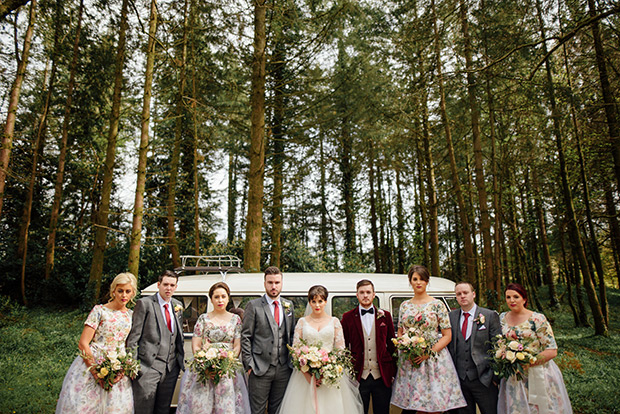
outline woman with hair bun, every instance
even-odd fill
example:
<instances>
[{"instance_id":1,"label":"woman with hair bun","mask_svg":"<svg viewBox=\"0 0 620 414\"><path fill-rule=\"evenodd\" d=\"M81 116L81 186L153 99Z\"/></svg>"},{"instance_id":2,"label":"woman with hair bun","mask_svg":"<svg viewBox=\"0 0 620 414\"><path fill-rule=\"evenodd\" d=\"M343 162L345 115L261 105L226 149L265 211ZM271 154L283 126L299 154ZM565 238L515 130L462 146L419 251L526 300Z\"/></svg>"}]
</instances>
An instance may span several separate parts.
<instances>
[{"instance_id":1,"label":"woman with hair bun","mask_svg":"<svg viewBox=\"0 0 620 414\"><path fill-rule=\"evenodd\" d=\"M322 385L315 377L308 373L294 370L291 376L281 405L277 414L314 414L318 413L325 414L329 413L358 414L363 414L363 404L357 388L348 378L346 372L340 377L338 386ZM309 288L308 297L311 313L299 320L295 328L293 347L304 342L309 345L319 345L330 353L335 348L345 349L345 343L343 330L338 318L332 317L325 311L329 291L323 285L316 285Z\"/></svg>"},{"instance_id":2,"label":"woman with hair bun","mask_svg":"<svg viewBox=\"0 0 620 414\"><path fill-rule=\"evenodd\" d=\"M82 353L74 361L66 374L56 408L56 414L108 413L123 414L132 414L134 410L132 387L130 379L122 374L114 379L114 384L109 391L105 390L103 382L97 375L93 368L97 359L117 353L120 357L125 351L125 341L130 331L132 322L132 310L128 309L127 305L135 296L137 292L137 281L134 275L130 273L121 273L115 277L110 287L110 299L108 303L94 306L84 323L84 328L80 337L78 347Z\"/></svg>"},{"instance_id":3,"label":"woman with hair bun","mask_svg":"<svg viewBox=\"0 0 620 414\"><path fill-rule=\"evenodd\" d=\"M505 299L510 310L501 314L500 319L503 334L517 341L529 343L529 349L536 355L536 362L528 367L522 380L518 380L515 376L501 380L499 392L498 414L568 414L573 412L560 370L553 360L557 355L557 346L551 326L544 315L527 309L528 297L526 290L520 284L512 283L506 286Z\"/></svg>"}]
</instances>

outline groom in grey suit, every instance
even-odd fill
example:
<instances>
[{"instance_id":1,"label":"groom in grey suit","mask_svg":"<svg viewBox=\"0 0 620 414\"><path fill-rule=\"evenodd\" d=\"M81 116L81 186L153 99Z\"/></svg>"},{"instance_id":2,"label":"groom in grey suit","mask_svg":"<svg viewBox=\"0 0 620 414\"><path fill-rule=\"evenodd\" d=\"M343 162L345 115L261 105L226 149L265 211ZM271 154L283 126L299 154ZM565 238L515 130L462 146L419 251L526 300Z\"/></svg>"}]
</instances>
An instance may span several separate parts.
<instances>
[{"instance_id":1,"label":"groom in grey suit","mask_svg":"<svg viewBox=\"0 0 620 414\"><path fill-rule=\"evenodd\" d=\"M265 269L264 282L266 294L260 298L250 301L245 308L241 338L241 344L243 365L249 375L248 381L251 407L252 414L264 414L266 407L269 414L275 414L281 404L292 370L292 366L286 345L292 345L295 323L292 303L280 297L282 286L282 272L276 267L272 266Z\"/></svg>"},{"instance_id":2,"label":"groom in grey suit","mask_svg":"<svg viewBox=\"0 0 620 414\"><path fill-rule=\"evenodd\" d=\"M127 349L138 348L138 357L141 363L141 368L138 376L132 383L135 414L168 414L175 387L180 370L184 368L183 360L184 356L182 326L182 303L171 297L177 286L178 275L171 271L166 271L159 276L158 287L159 292L154 295L141 298L137 302L133 312L132 327L127 339Z\"/></svg>"},{"instance_id":3,"label":"groom in grey suit","mask_svg":"<svg viewBox=\"0 0 620 414\"><path fill-rule=\"evenodd\" d=\"M455 285L455 292L460 308L450 312L449 316L452 330L452 340L448 346L449 351L453 359L460 381L461 389L467 403L466 407L451 411L452 413L465 414L476 414L476 403L482 414L497 414L498 391L497 382L489 365L489 352L496 335L501 334L501 328L497 312L477 306L475 302L475 292L473 286L467 282L460 282Z\"/></svg>"}]
</instances>

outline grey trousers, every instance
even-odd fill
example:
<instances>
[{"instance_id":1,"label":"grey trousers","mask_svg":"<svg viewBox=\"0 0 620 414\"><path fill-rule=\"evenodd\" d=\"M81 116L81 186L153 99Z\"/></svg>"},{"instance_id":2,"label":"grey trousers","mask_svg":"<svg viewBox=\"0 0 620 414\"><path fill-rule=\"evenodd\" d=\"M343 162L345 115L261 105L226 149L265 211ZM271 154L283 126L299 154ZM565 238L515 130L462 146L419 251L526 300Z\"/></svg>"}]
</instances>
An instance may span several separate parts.
<instances>
[{"instance_id":1,"label":"grey trousers","mask_svg":"<svg viewBox=\"0 0 620 414\"><path fill-rule=\"evenodd\" d=\"M473 380L466 379L464 380L460 380L461 389L467 403L467 406L456 410L452 410L451 413L464 414L476 414L476 404L480 410L481 414L497 414L498 392L498 387L491 383L489 387L487 387L477 379Z\"/></svg>"},{"instance_id":2,"label":"grey trousers","mask_svg":"<svg viewBox=\"0 0 620 414\"><path fill-rule=\"evenodd\" d=\"M279 362L277 366L271 365L266 373L261 376L255 376L253 370L249 376L248 382L251 410L252 414L264 414L267 407L268 414L276 414L281 404L292 370L288 365L281 365Z\"/></svg>"},{"instance_id":3,"label":"grey trousers","mask_svg":"<svg viewBox=\"0 0 620 414\"><path fill-rule=\"evenodd\" d=\"M176 384L180 372L180 368L176 362L172 370L161 373L156 370L151 368L143 369L141 375L132 382L132 388L134 399L134 410L135 414L169 414L171 402Z\"/></svg>"}]
</instances>

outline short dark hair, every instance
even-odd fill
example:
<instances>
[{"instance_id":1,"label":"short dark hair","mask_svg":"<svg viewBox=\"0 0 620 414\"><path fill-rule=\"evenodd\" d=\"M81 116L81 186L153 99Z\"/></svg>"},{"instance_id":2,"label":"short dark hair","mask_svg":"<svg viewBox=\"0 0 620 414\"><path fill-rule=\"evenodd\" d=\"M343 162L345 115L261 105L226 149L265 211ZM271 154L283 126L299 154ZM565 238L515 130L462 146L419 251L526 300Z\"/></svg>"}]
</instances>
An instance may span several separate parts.
<instances>
[{"instance_id":1,"label":"short dark hair","mask_svg":"<svg viewBox=\"0 0 620 414\"><path fill-rule=\"evenodd\" d=\"M410 284L414 273L417 273L420 277L423 280L428 283L430 280L430 274L428 270L425 266L419 265L412 265L409 270L408 273L408 280Z\"/></svg>"},{"instance_id":2,"label":"short dark hair","mask_svg":"<svg viewBox=\"0 0 620 414\"><path fill-rule=\"evenodd\" d=\"M310 301L316 297L318 296L319 297L326 301L328 297L328 289L321 285L315 285L310 288L308 292L308 301Z\"/></svg>"},{"instance_id":3,"label":"short dark hair","mask_svg":"<svg viewBox=\"0 0 620 414\"><path fill-rule=\"evenodd\" d=\"M375 290L373 282L368 279L363 279L359 281L358 281L356 286L356 290L359 290L359 288L365 286L369 285L372 286L373 291Z\"/></svg>"},{"instance_id":4,"label":"short dark hair","mask_svg":"<svg viewBox=\"0 0 620 414\"><path fill-rule=\"evenodd\" d=\"M282 273L278 267L274 266L270 266L266 268L264 272L264 277L265 279L267 275L282 275Z\"/></svg>"},{"instance_id":5,"label":"short dark hair","mask_svg":"<svg viewBox=\"0 0 620 414\"><path fill-rule=\"evenodd\" d=\"M507 285L505 290L504 293L508 290L512 290L516 292L524 299L525 303L524 305L527 306L528 300L528 296L527 292L523 286L517 283L511 283Z\"/></svg>"},{"instance_id":6,"label":"short dark hair","mask_svg":"<svg viewBox=\"0 0 620 414\"><path fill-rule=\"evenodd\" d=\"M473 285L473 284L467 281L461 280L463 281L459 281L455 284L455 288L456 290L456 286L463 284L469 285L473 293L474 291L475 293L475 289Z\"/></svg>"},{"instance_id":7,"label":"short dark hair","mask_svg":"<svg viewBox=\"0 0 620 414\"><path fill-rule=\"evenodd\" d=\"M168 277L175 278L177 281L178 282L179 275L175 272L170 270L166 270L159 276L158 281L160 283L162 282L164 277Z\"/></svg>"},{"instance_id":8,"label":"short dark hair","mask_svg":"<svg viewBox=\"0 0 620 414\"><path fill-rule=\"evenodd\" d=\"M220 288L225 290L228 296L230 297L230 291L229 287L226 283L222 282L218 282L214 284L213 284L209 290L209 298L212 298L213 294L215 290Z\"/></svg>"}]
</instances>

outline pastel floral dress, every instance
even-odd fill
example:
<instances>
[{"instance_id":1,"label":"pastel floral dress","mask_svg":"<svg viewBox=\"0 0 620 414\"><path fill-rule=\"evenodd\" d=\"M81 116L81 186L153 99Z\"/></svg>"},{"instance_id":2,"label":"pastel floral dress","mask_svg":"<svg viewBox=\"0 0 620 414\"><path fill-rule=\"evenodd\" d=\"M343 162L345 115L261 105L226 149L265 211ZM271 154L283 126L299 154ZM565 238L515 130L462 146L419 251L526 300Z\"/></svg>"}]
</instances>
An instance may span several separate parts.
<instances>
[{"instance_id":1,"label":"pastel floral dress","mask_svg":"<svg viewBox=\"0 0 620 414\"><path fill-rule=\"evenodd\" d=\"M400 358L398 371L393 385L391 403L403 409L431 412L441 412L466 406L454 364L446 346L434 358L430 358L422 362L419 368L414 368L408 359ZM406 301L401 304L399 312L399 327L405 329L414 328L417 334L430 339L434 345L441 336L441 329L450 329L449 314L444 304L435 299L425 304L415 304L410 301Z\"/></svg>"},{"instance_id":2,"label":"pastel floral dress","mask_svg":"<svg viewBox=\"0 0 620 414\"><path fill-rule=\"evenodd\" d=\"M514 375L508 379L502 379L500 385L498 407L498 414L510 414L514 413L527 414L567 414L573 412L560 369L554 361L551 360L541 365L529 368L524 379L519 382ZM534 312L526 321L514 326L508 325L505 319L505 312L499 316L503 334L508 334L512 331L519 340L531 340L529 347L535 355L547 349L557 349L557 344L554 337L552 329L546 318L543 314Z\"/></svg>"},{"instance_id":3,"label":"pastel floral dress","mask_svg":"<svg viewBox=\"0 0 620 414\"><path fill-rule=\"evenodd\" d=\"M226 414L245 414L250 412L248 392L243 375L243 371L239 370L234 378L223 377L216 386L210 382L206 385L201 384L197 379L197 375L187 368L182 379L177 410L177 414L199 414L203 413ZM196 323L194 331L194 337L201 337L203 342L203 349L208 349L210 345L222 346L232 349L234 340L241 337L241 318L234 313L229 322L224 326L216 325L206 313L200 316Z\"/></svg>"},{"instance_id":4,"label":"pastel floral dress","mask_svg":"<svg viewBox=\"0 0 620 414\"><path fill-rule=\"evenodd\" d=\"M78 356L69 368L64 380L56 409L57 414L73 413L88 414L100 413L121 414L125 413L131 414L134 410L131 380L125 376L107 392L96 382L82 358ZM111 310L103 305L96 305L91 311L84 324L95 329L95 334L90 344L91 351L96 360L111 352L125 352L125 341L131 329L132 317L132 311Z\"/></svg>"}]
</instances>

